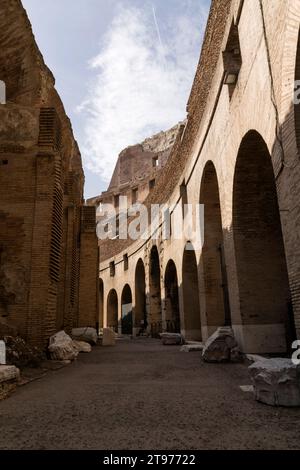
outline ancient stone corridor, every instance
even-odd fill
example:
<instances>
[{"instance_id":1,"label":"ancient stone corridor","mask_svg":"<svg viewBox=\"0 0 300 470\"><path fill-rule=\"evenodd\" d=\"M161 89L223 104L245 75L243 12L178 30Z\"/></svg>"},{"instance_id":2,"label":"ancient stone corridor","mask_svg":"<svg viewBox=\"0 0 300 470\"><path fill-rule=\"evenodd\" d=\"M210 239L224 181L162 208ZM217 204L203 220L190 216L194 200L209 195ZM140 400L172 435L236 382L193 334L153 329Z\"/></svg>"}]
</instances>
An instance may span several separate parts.
<instances>
[{"instance_id":1,"label":"ancient stone corridor","mask_svg":"<svg viewBox=\"0 0 300 470\"><path fill-rule=\"evenodd\" d=\"M289 409L269 407L254 401L252 395L241 391L240 386L250 384L247 366L239 364L205 364L201 358L201 353L181 353L179 347L163 347L159 341L150 339L130 340L118 340L116 348L96 347L90 355L81 355L73 365L53 373L20 389L8 399L0 403L0 449L63 449L132 450L155 449L159 450L228 449L295 449L299 447L300 409Z\"/></svg>"}]
</instances>

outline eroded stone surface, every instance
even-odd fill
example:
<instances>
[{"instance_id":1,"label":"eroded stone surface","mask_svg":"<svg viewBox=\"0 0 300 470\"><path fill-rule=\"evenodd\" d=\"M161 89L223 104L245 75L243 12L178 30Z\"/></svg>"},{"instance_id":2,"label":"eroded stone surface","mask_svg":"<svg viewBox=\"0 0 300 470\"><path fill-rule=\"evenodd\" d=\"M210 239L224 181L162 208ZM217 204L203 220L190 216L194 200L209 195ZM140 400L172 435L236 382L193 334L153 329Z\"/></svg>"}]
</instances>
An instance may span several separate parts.
<instances>
[{"instance_id":1,"label":"eroded stone surface","mask_svg":"<svg viewBox=\"0 0 300 470\"><path fill-rule=\"evenodd\" d=\"M179 345L183 344L183 338L181 334L173 333L163 333L160 335L162 342L162 344L165 345Z\"/></svg>"},{"instance_id":2,"label":"eroded stone surface","mask_svg":"<svg viewBox=\"0 0 300 470\"><path fill-rule=\"evenodd\" d=\"M5 398L16 389L18 382L20 379L20 373L19 369L14 366L0 365L0 400L4 399Z\"/></svg>"},{"instance_id":3,"label":"eroded stone surface","mask_svg":"<svg viewBox=\"0 0 300 470\"><path fill-rule=\"evenodd\" d=\"M52 360L61 361L71 361L75 360L79 353L77 349L74 345L73 341L70 336L68 336L63 330L50 338L49 350L50 354Z\"/></svg>"},{"instance_id":4,"label":"eroded stone surface","mask_svg":"<svg viewBox=\"0 0 300 470\"><path fill-rule=\"evenodd\" d=\"M103 332L102 346L106 347L111 346L115 346L116 342L116 336L113 330L109 328L105 328L104 327Z\"/></svg>"},{"instance_id":5,"label":"eroded stone surface","mask_svg":"<svg viewBox=\"0 0 300 470\"><path fill-rule=\"evenodd\" d=\"M274 358L270 359L263 359L251 365L249 368L250 375L254 386L256 400L269 405L276 406L280 406L293 407L300 406L300 365L295 365L290 359L280 358Z\"/></svg>"},{"instance_id":6,"label":"eroded stone surface","mask_svg":"<svg viewBox=\"0 0 300 470\"><path fill-rule=\"evenodd\" d=\"M73 344L79 353L90 353L92 350L92 348L90 344L86 342L80 341L73 340Z\"/></svg>"},{"instance_id":7,"label":"eroded stone surface","mask_svg":"<svg viewBox=\"0 0 300 470\"><path fill-rule=\"evenodd\" d=\"M72 330L72 336L74 340L86 342L93 345L96 345L98 340L98 335L96 329L88 327L84 328L76 328Z\"/></svg>"},{"instance_id":8,"label":"eroded stone surface","mask_svg":"<svg viewBox=\"0 0 300 470\"><path fill-rule=\"evenodd\" d=\"M234 336L233 330L229 327L221 327L206 341L203 351L203 357L204 361L209 362L236 362L240 361L242 357L239 351L237 343Z\"/></svg>"}]
</instances>

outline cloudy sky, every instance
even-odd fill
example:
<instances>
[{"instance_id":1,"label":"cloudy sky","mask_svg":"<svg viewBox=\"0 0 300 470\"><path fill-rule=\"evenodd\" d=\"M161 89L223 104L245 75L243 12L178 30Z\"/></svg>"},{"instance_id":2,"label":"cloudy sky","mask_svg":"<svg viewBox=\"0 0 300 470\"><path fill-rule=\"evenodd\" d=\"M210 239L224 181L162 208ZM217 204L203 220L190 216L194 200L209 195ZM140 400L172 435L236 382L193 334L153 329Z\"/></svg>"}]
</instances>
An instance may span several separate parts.
<instances>
[{"instance_id":1,"label":"cloudy sky","mask_svg":"<svg viewBox=\"0 0 300 470\"><path fill-rule=\"evenodd\" d=\"M185 117L186 104L198 61L210 0L22 0L27 11L39 46L48 65L55 75L57 88L64 102L67 113L71 118L76 138L80 145L86 176L86 198L94 196L107 188L118 155L127 145L132 145L157 132L168 129Z\"/></svg>"}]
</instances>

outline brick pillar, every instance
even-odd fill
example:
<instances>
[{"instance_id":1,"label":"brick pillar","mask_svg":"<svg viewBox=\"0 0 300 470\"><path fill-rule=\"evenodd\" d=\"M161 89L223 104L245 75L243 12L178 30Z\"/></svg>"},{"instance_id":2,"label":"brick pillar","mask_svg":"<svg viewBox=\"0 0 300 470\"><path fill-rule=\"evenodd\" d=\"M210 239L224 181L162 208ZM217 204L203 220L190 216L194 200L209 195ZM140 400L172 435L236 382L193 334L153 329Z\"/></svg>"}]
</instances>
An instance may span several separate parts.
<instances>
[{"instance_id":1,"label":"brick pillar","mask_svg":"<svg viewBox=\"0 0 300 470\"><path fill-rule=\"evenodd\" d=\"M99 299L99 256L98 241L96 233L96 209L92 206L83 206L81 212L80 256L80 269L79 292L79 312L78 327L85 327L89 326L95 328L99 320Z\"/></svg>"},{"instance_id":2,"label":"brick pillar","mask_svg":"<svg viewBox=\"0 0 300 470\"><path fill-rule=\"evenodd\" d=\"M53 198L55 179L55 159L54 155L38 155L36 159L36 180L35 203L33 219L32 250L31 259L29 309L27 328L27 340L39 346L45 346L46 338L55 330L56 316L56 290L55 286L51 286L50 277L50 259ZM52 298L52 309L51 302L47 303Z\"/></svg>"}]
</instances>

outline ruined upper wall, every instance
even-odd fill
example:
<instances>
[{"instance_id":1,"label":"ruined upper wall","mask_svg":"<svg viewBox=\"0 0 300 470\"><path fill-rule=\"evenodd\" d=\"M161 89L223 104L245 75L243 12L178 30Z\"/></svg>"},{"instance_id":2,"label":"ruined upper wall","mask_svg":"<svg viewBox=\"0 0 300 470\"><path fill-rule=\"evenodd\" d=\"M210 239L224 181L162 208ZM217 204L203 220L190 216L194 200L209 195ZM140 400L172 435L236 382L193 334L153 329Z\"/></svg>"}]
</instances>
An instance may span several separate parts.
<instances>
[{"instance_id":1,"label":"ruined upper wall","mask_svg":"<svg viewBox=\"0 0 300 470\"><path fill-rule=\"evenodd\" d=\"M211 7L198 66L193 86L188 105L188 120L183 135L181 135L174 146L164 171L158 181L154 191L149 196L149 203L163 203L168 199L179 182L184 168L192 155L192 151L201 122L208 102L211 85L222 49L222 44L232 1L233 0L212 0Z\"/></svg>"},{"instance_id":2,"label":"ruined upper wall","mask_svg":"<svg viewBox=\"0 0 300 470\"><path fill-rule=\"evenodd\" d=\"M18 124L18 114L15 109L21 110L25 116L29 108L36 109L46 107L51 107L55 108L60 120L63 138L62 143L63 164L65 171L74 171L83 184L83 175L81 158L77 143L74 138L70 121L66 114L61 100L55 88L55 80L51 72L45 63L42 55L36 43L30 22L20 0L1 0L0 5L0 79L6 83L7 104L1 111L8 114L8 119L2 119L2 121L12 122L16 119L15 125L20 129L24 124L28 127L23 118ZM4 143L6 129L1 128L1 143Z\"/></svg>"},{"instance_id":3,"label":"ruined upper wall","mask_svg":"<svg viewBox=\"0 0 300 470\"><path fill-rule=\"evenodd\" d=\"M141 143L127 148L122 151L119 157L107 192L114 190L118 190L122 185L137 182L151 176L152 178L153 164L153 159L157 158L158 164L158 168L162 168L166 164L182 123L180 123L166 131L158 133L151 137L146 139Z\"/></svg>"},{"instance_id":4,"label":"ruined upper wall","mask_svg":"<svg viewBox=\"0 0 300 470\"><path fill-rule=\"evenodd\" d=\"M41 106L43 102L47 101L46 95L51 86L54 86L54 77L46 66L42 56L34 40L30 23L20 0L1 0L0 5L0 39L1 43L0 54L0 77L6 83L7 93L7 101L19 105L30 106L34 105Z\"/></svg>"},{"instance_id":5,"label":"ruined upper wall","mask_svg":"<svg viewBox=\"0 0 300 470\"><path fill-rule=\"evenodd\" d=\"M232 2L232 0L212 0L211 7L198 66L188 104L188 119L185 128L178 133L177 138L165 167L157 179L155 187L150 193L145 202L149 207L152 204L163 204L169 199L176 188L181 182L182 174L192 155L198 131L201 124L208 103L211 86L222 50L222 45ZM100 258L102 262L116 255L129 247L133 242L129 239L127 240L106 240L101 242Z\"/></svg>"}]
</instances>

